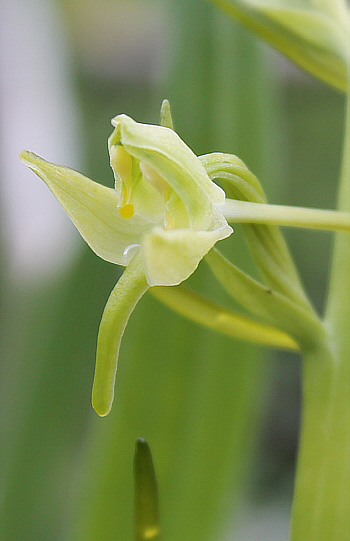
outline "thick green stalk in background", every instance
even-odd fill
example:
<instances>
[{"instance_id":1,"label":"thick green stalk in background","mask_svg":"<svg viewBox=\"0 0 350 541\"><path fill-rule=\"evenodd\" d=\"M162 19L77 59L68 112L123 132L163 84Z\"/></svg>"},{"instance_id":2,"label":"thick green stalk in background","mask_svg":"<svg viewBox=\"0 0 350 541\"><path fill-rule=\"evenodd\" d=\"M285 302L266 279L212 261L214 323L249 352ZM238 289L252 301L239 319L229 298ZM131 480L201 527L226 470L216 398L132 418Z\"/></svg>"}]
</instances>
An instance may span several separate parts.
<instances>
[{"instance_id":1,"label":"thick green stalk in background","mask_svg":"<svg viewBox=\"0 0 350 541\"><path fill-rule=\"evenodd\" d=\"M327 333L325 341L321 341L315 349L304 352L303 377L303 402L302 429L292 515L291 537L292 541L327 541L331 540L344 541L349 540L350 524L350 337L349 331L350 311L350 235L343 233L337 233L333 256L331 278L325 322ZM343 165L340 179L338 209L350 212L350 102L348 98L345 132Z\"/></svg>"},{"instance_id":2,"label":"thick green stalk in background","mask_svg":"<svg viewBox=\"0 0 350 541\"><path fill-rule=\"evenodd\" d=\"M340 357L335 344L332 339L312 351L304 353L303 368L303 384L302 429L294 494L291 533L291 541L327 541L331 540L348 541L350 528L350 466L349 462L350 428L349 390L350 374L349 357Z\"/></svg>"},{"instance_id":3,"label":"thick green stalk in background","mask_svg":"<svg viewBox=\"0 0 350 541\"><path fill-rule=\"evenodd\" d=\"M329 327L332 341L337 342L337 349L339 356L350 364L350 345L349 322L350 298L350 236L345 233L337 233L335 240L330 285L326 315L326 322ZM350 212L350 91L347 98L347 108L345 122L345 134L343 152L343 160L340 179L340 183L338 191L338 209L341 211Z\"/></svg>"}]
</instances>

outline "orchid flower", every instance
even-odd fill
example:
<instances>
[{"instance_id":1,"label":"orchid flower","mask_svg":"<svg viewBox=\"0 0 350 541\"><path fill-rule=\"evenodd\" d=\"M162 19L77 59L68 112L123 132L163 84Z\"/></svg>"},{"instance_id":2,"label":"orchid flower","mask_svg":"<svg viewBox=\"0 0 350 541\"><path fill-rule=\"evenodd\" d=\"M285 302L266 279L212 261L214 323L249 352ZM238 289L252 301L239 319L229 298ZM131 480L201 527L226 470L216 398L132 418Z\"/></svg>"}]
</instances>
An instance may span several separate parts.
<instances>
[{"instance_id":1,"label":"orchid flower","mask_svg":"<svg viewBox=\"0 0 350 541\"><path fill-rule=\"evenodd\" d=\"M28 151L23 151L19 156L47 185L93 251L104 260L126 267L107 301L101 321L98 338L92 404L98 414L105 417L112 406L120 342L130 315L143 294L151 287L163 285L163 290L154 292L164 302L182 313L192 318L224 332L245 337L254 342L295 349L304 337L306 329L314 326L314 318L308 316L309 308L287 251L276 228L267 226L280 225L350 231L350 217L348 213L272 205L268 205L258 180L236 156L218 153L197 157L173 130L169 106L165 99L161 112L161 125L140 124L124 114L112 119L113 131L108 140L110 162L115 178L115 188L105 187L73 170L53 164ZM217 252L211 250L217 242L229 236L233 231L226 221L261 225L255 240L249 242L269 286L284 296L279 300L266 301L266 289L232 266L228 266ZM170 290L187 279L210 250L211 255L207 261L217 277L229 291L244 308L265 320L264 324L211 306L208 313L208 305L195 296ZM215 182L222 181L233 199L226 199L224 191ZM298 306L306 304L306 319L300 317ZM289 306L287 298L298 304ZM177 298L182 298L179 311ZM213 309L218 318L213 320ZM279 314L288 313L287 318Z\"/></svg>"},{"instance_id":2,"label":"orchid flower","mask_svg":"<svg viewBox=\"0 0 350 541\"><path fill-rule=\"evenodd\" d=\"M140 124L124 114L111 119L114 130L108 141L110 160L115 179L114 189L99 184L73 170L50 163L30 152L24 150L19 156L47 185L73 222L84 239L96 254L107 261L126 267L124 273L112 292L105 308L100 325L92 402L97 413L102 416L108 413L112 405L120 341L129 317L137 302L149 287L158 285L171 286L181 283L193 273L202 259L216 242L230 235L233 231L218 208L225 203L225 192L210 180L202 163L192 151L171 128L165 126Z\"/></svg>"}]
</instances>

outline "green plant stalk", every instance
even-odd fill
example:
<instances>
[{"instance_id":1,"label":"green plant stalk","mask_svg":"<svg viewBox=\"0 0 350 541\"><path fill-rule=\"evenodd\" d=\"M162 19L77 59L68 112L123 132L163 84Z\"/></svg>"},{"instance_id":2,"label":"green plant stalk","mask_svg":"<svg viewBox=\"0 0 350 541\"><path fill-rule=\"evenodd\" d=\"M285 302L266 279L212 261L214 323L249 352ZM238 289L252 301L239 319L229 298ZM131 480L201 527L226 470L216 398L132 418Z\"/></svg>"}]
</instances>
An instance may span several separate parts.
<instances>
[{"instance_id":1,"label":"green plant stalk","mask_svg":"<svg viewBox=\"0 0 350 541\"><path fill-rule=\"evenodd\" d=\"M340 232L336 234L328 300L324 324L326 331L326 341L319 344L314 350L305 352L303 371L303 405L301 439L298 460L291 528L291 541L348 541L350 529L350 342L349 326L350 313L350 238L348 234ZM350 140L349 101L348 97L348 106L343 164L339 192L339 210L350 211L350 161L349 144Z\"/></svg>"},{"instance_id":2,"label":"green plant stalk","mask_svg":"<svg viewBox=\"0 0 350 541\"><path fill-rule=\"evenodd\" d=\"M225 205L221 209L226 219L231 223L237 222L242 223L262 223L266 224L284 226L333 231L343 231L350 232L350 213L337 211L309 208L280 205L275 205L245 201L226 199Z\"/></svg>"},{"instance_id":3,"label":"green plant stalk","mask_svg":"<svg viewBox=\"0 0 350 541\"><path fill-rule=\"evenodd\" d=\"M350 529L350 481L349 430L350 426L349 385L350 370L348 362L342 362L326 343L321 343L319 347L305 354L303 369L303 400L302 429L292 514L291 541L348 541Z\"/></svg>"},{"instance_id":4,"label":"green plant stalk","mask_svg":"<svg viewBox=\"0 0 350 541\"><path fill-rule=\"evenodd\" d=\"M219 251L214 248L209 252L205 258L215 276L231 297L249 312L260 318L265 323L282 330L293 338L302 350L311 349L314 344L318 344L319 337L324 335L324 330L320 321L313 311L292 301L277 291L270 289L253 279L227 260Z\"/></svg>"},{"instance_id":5,"label":"green plant stalk","mask_svg":"<svg viewBox=\"0 0 350 541\"><path fill-rule=\"evenodd\" d=\"M343 232L336 233L335 241L328 300L325 320L336 342L339 353L344 360L350 363L350 337L349 333L350 305L350 235ZM343 161L340 182L338 200L338 209L341 211L350 212L350 90L348 94L343 157Z\"/></svg>"}]
</instances>

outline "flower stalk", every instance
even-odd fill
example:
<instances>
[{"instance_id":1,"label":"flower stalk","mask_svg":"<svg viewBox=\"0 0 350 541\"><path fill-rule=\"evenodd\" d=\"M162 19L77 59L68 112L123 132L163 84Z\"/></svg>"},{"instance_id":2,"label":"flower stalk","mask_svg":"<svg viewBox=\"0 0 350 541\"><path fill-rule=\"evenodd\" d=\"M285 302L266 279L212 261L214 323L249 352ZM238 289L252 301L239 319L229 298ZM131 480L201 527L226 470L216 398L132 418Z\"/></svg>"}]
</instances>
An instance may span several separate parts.
<instances>
[{"instance_id":1,"label":"flower stalk","mask_svg":"<svg viewBox=\"0 0 350 541\"><path fill-rule=\"evenodd\" d=\"M305 351L303 355L303 388L302 425L293 502L291 529L291 541L328 541L332 540L347 541L350 529L350 462L349 458L350 444L350 411L349 404L350 370L349 357L340 357L329 336L326 340L310 351Z\"/></svg>"},{"instance_id":2,"label":"flower stalk","mask_svg":"<svg viewBox=\"0 0 350 541\"><path fill-rule=\"evenodd\" d=\"M350 232L350 212L345 212L310 208L268 204L226 199L225 204L222 208L222 212L229 223L256 223L321 230Z\"/></svg>"},{"instance_id":3,"label":"flower stalk","mask_svg":"<svg viewBox=\"0 0 350 541\"><path fill-rule=\"evenodd\" d=\"M48 186L92 249L103 259L127 267L109 297L100 323L92 398L93 407L100 416L108 415L112 405L120 343L130 315L143 295L150 287L158 298L183 315L212 329L253 342L302 352L304 357L302 430L292 520L292 541L346 541L349 519L346 511L350 506L350 467L348 457L350 442L350 414L348 406L350 379L350 342L348 331L350 296L350 203L349 122L347 128L338 212L268 205L261 184L240 159L233 155L217 153L196 157L174 131L168 102L163 102L160 126L138 124L124 114L112 119L114 130L108 141L111 165L115 179L115 189L105 187L72 170L49 163L32 153L25 151L19 156ZM333 230L337 232L329 297L325 321L317 315L305 293L287 246L277 225ZM225 290L253 317L227 310L179 285L193 273L203 257ZM216 242L229 236L233 231L227 222L240 222L248 243L265 283L256 281L223 257L214 247Z\"/></svg>"},{"instance_id":4,"label":"flower stalk","mask_svg":"<svg viewBox=\"0 0 350 541\"><path fill-rule=\"evenodd\" d=\"M314 349L304 352L303 371L303 398L301 438L298 459L291 527L291 541L328 541L332 539L339 541L349 540L350 524L350 337L349 331L350 311L350 235L342 232L337 232L335 240L330 284L324 324L327 338ZM340 211L350 212L350 100L348 95L342 167L339 190L338 206Z\"/></svg>"}]
</instances>

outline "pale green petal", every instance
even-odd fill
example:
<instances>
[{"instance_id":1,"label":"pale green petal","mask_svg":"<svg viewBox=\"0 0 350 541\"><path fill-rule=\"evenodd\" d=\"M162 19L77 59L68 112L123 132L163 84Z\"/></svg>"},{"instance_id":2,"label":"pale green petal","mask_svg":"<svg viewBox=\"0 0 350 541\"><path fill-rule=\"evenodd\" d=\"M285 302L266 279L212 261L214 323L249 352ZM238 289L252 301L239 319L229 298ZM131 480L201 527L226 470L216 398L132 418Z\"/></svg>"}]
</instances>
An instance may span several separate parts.
<instances>
[{"instance_id":1,"label":"pale green petal","mask_svg":"<svg viewBox=\"0 0 350 541\"><path fill-rule=\"evenodd\" d=\"M187 279L195 270L201 260L214 245L218 241L229 236L232 232L232 228L227 225L226 221L222 218L221 222L213 229L209 231L195 231L187 229L179 229L165 230L160 227L156 227L150 232L144 236L141 247L141 252L143 259L147 281L150 286L160 285L169 286L176 285Z\"/></svg>"},{"instance_id":2,"label":"pale green petal","mask_svg":"<svg viewBox=\"0 0 350 541\"><path fill-rule=\"evenodd\" d=\"M95 371L92 395L92 404L95 410L100 416L104 416L108 414L111 408L114 396L114 389L120 343L126 326L130 316L137 303L148 288L143 269L140 254L136 254L127 267L112 292L106 304L100 325L98 338Z\"/></svg>"},{"instance_id":3,"label":"pale green petal","mask_svg":"<svg viewBox=\"0 0 350 541\"><path fill-rule=\"evenodd\" d=\"M148 125L137 123L126 115L119 115L111 121L116 128L109 139L109 147L116 144L121 143L130 154L145 163L159 174L179 196L187 209L192 229L209 229L212 215L212 204L219 205L224 203L225 195L223 190L210 180L204 168L194 153L185 144L173 130L162 126Z\"/></svg>"},{"instance_id":4,"label":"pale green petal","mask_svg":"<svg viewBox=\"0 0 350 541\"><path fill-rule=\"evenodd\" d=\"M130 260L134 252L127 248L140 244L142 234L154 225L137 216L127 220L120 217L117 207L117 196L115 190L99 184L71 169L50 163L31 152L23 151L20 155L20 159L36 173L46 184L73 222L82 236L94 252L103 259L116 264L126 265Z\"/></svg>"}]
</instances>

